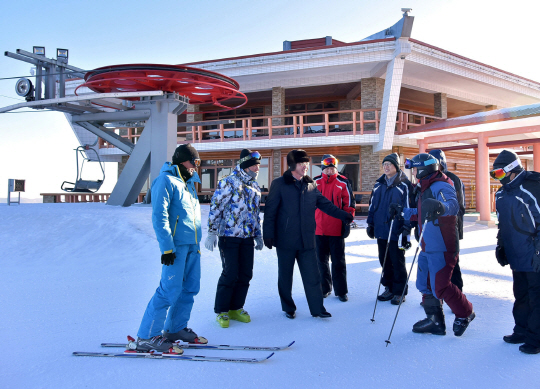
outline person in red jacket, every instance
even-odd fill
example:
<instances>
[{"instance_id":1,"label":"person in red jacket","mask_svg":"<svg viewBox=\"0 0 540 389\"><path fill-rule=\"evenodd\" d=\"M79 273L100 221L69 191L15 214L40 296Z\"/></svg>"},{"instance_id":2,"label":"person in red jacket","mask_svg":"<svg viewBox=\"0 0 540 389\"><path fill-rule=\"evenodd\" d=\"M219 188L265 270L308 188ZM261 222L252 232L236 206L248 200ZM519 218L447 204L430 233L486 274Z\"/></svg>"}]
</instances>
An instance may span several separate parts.
<instances>
[{"instance_id":1,"label":"person in red jacket","mask_svg":"<svg viewBox=\"0 0 540 389\"><path fill-rule=\"evenodd\" d=\"M347 292L348 294L346 274L344 227L342 221L326 214L316 209L316 245L323 297L328 297L331 293L333 287L336 296L343 302L348 301ZM354 217L355 213L355 202L350 181L345 177L339 174L337 169L338 161L333 155L325 154L322 160L322 174L314 178L318 190L337 207L349 213ZM331 255L332 268L330 273L329 260Z\"/></svg>"}]
</instances>

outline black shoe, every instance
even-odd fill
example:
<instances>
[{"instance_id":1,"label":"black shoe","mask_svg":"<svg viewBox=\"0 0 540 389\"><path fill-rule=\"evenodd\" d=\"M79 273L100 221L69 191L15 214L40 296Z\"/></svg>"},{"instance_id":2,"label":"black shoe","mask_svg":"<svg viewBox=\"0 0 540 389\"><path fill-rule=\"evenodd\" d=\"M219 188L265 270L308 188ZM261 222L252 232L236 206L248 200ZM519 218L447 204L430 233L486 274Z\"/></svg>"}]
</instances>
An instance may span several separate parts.
<instances>
[{"instance_id":1,"label":"black shoe","mask_svg":"<svg viewBox=\"0 0 540 389\"><path fill-rule=\"evenodd\" d=\"M525 343L525 336L520 334L513 333L512 335L503 336L503 340L508 343L513 344L521 344Z\"/></svg>"},{"instance_id":2,"label":"black shoe","mask_svg":"<svg viewBox=\"0 0 540 389\"><path fill-rule=\"evenodd\" d=\"M330 292L323 294L323 298L328 298L326 297L330 296L331 292L330 290Z\"/></svg>"},{"instance_id":3,"label":"black shoe","mask_svg":"<svg viewBox=\"0 0 540 389\"><path fill-rule=\"evenodd\" d=\"M348 297L347 294L345 294L341 296L337 296L340 301L342 302L346 302L348 301Z\"/></svg>"},{"instance_id":4,"label":"black shoe","mask_svg":"<svg viewBox=\"0 0 540 389\"><path fill-rule=\"evenodd\" d=\"M474 310L467 318L457 318L454 320L453 329L455 336L461 336L465 331L472 320L474 320L475 316Z\"/></svg>"},{"instance_id":5,"label":"black shoe","mask_svg":"<svg viewBox=\"0 0 540 389\"><path fill-rule=\"evenodd\" d=\"M437 315L429 315L428 317L414 324L412 331L416 333L428 333L436 335L446 335L446 328L444 318L440 322L435 316Z\"/></svg>"},{"instance_id":6,"label":"black shoe","mask_svg":"<svg viewBox=\"0 0 540 389\"><path fill-rule=\"evenodd\" d=\"M394 295L390 290L390 288L386 287L385 286L385 291L378 296L377 297L378 300L381 301L387 301L391 300L394 296Z\"/></svg>"},{"instance_id":7,"label":"black shoe","mask_svg":"<svg viewBox=\"0 0 540 389\"><path fill-rule=\"evenodd\" d=\"M296 316L295 311L291 311L289 312L285 312L285 316L290 319L294 319Z\"/></svg>"},{"instance_id":8,"label":"black shoe","mask_svg":"<svg viewBox=\"0 0 540 389\"><path fill-rule=\"evenodd\" d=\"M406 301L406 297L404 295L402 300L401 295L394 295L394 296L391 300L391 304L395 305L399 305L401 301L401 303L402 303Z\"/></svg>"},{"instance_id":9,"label":"black shoe","mask_svg":"<svg viewBox=\"0 0 540 389\"><path fill-rule=\"evenodd\" d=\"M328 318L333 316L328 312L326 311L325 311L321 312L322 313L316 315L312 315L313 317Z\"/></svg>"},{"instance_id":10,"label":"black shoe","mask_svg":"<svg viewBox=\"0 0 540 389\"><path fill-rule=\"evenodd\" d=\"M520 351L527 354L539 354L540 352L540 347L536 347L526 343L522 345L519 348Z\"/></svg>"}]
</instances>

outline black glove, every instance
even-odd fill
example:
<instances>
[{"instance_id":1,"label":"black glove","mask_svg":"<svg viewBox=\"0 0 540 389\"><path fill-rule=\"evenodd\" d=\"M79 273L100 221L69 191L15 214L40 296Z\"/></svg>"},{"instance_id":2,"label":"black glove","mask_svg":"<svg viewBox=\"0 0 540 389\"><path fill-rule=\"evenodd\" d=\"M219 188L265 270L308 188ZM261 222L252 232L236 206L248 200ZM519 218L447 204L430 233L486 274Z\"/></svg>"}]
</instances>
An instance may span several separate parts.
<instances>
[{"instance_id":1,"label":"black glove","mask_svg":"<svg viewBox=\"0 0 540 389\"><path fill-rule=\"evenodd\" d=\"M274 239L272 238L264 238L263 241L264 241L264 245L269 249L273 249L272 248L274 245Z\"/></svg>"},{"instance_id":2,"label":"black glove","mask_svg":"<svg viewBox=\"0 0 540 389\"><path fill-rule=\"evenodd\" d=\"M366 232L369 238L371 239L375 239L374 230L374 226L372 225L368 225L367 229L366 227Z\"/></svg>"},{"instance_id":3,"label":"black glove","mask_svg":"<svg viewBox=\"0 0 540 389\"><path fill-rule=\"evenodd\" d=\"M166 266L173 265L176 257L175 253L169 253L165 254L162 254L161 259L161 263Z\"/></svg>"},{"instance_id":4,"label":"black glove","mask_svg":"<svg viewBox=\"0 0 540 389\"><path fill-rule=\"evenodd\" d=\"M351 214L347 212L345 218L341 220L345 223L350 224L354 219L354 218Z\"/></svg>"},{"instance_id":5,"label":"black glove","mask_svg":"<svg viewBox=\"0 0 540 389\"><path fill-rule=\"evenodd\" d=\"M398 231L398 235L410 235L411 232L411 228L409 226L403 225Z\"/></svg>"},{"instance_id":6,"label":"black glove","mask_svg":"<svg viewBox=\"0 0 540 389\"><path fill-rule=\"evenodd\" d=\"M403 220L402 212L403 210L403 206L400 206L402 205L395 203L391 203L388 210L388 212L391 220L392 219L395 217L399 218L397 219L399 220Z\"/></svg>"},{"instance_id":7,"label":"black glove","mask_svg":"<svg viewBox=\"0 0 540 389\"><path fill-rule=\"evenodd\" d=\"M440 201L433 199L426 199L421 203L422 212L426 215L426 219L431 222L435 221L440 216L445 212L445 208Z\"/></svg>"},{"instance_id":8,"label":"black glove","mask_svg":"<svg viewBox=\"0 0 540 389\"><path fill-rule=\"evenodd\" d=\"M420 236L419 232L419 228L417 225L414 230L414 235L417 242L419 242Z\"/></svg>"},{"instance_id":9,"label":"black glove","mask_svg":"<svg viewBox=\"0 0 540 389\"><path fill-rule=\"evenodd\" d=\"M410 235L404 234L403 233L402 238L401 249L406 251L412 247L412 245L410 242L407 237Z\"/></svg>"},{"instance_id":10,"label":"black glove","mask_svg":"<svg viewBox=\"0 0 540 389\"><path fill-rule=\"evenodd\" d=\"M496 250L495 252L496 258L499 264L504 267L504 266L508 265L508 263L505 252L504 247L498 245L496 246Z\"/></svg>"}]
</instances>

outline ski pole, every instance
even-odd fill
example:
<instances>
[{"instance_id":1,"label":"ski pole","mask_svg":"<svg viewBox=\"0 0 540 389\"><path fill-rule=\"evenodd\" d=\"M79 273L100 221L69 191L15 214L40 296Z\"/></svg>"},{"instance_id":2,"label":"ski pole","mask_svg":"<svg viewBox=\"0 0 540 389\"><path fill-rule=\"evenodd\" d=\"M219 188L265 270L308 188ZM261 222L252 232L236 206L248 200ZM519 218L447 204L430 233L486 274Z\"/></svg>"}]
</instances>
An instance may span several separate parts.
<instances>
[{"instance_id":1,"label":"ski pole","mask_svg":"<svg viewBox=\"0 0 540 389\"><path fill-rule=\"evenodd\" d=\"M376 320L374 319L378 300L378 296L380 291L380 287L382 282L382 278L384 273L384 269L387 257L388 250L391 237L394 220L394 218L393 218L390 225L390 230L388 238L386 247L385 254L383 261L380 279L376 298L375 305L372 318L370 319L372 323Z\"/></svg>"},{"instance_id":2,"label":"ski pole","mask_svg":"<svg viewBox=\"0 0 540 389\"><path fill-rule=\"evenodd\" d=\"M390 340L397 318L404 297L405 291L407 288L408 283L414 266L421 244L426 225L428 220L426 219L423 225L422 232L420 236L418 244L409 273L407 278L406 285L403 290L400 301L394 320L389 336L387 340L385 340L386 344L386 347L391 343Z\"/></svg>"}]
</instances>

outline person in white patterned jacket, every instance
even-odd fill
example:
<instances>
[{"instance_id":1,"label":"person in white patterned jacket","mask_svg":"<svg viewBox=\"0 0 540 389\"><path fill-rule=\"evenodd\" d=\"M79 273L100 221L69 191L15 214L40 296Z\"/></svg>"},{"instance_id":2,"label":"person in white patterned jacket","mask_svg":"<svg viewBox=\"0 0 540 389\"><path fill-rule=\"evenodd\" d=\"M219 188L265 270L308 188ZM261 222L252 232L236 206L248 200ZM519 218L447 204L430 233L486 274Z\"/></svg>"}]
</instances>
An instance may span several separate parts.
<instances>
[{"instance_id":1,"label":"person in white patterned jacket","mask_svg":"<svg viewBox=\"0 0 540 389\"><path fill-rule=\"evenodd\" d=\"M217 285L214 310L217 315L216 319L222 328L228 328L230 319L246 323L251 321L248 313L243 309L249 288L249 283L253 276L254 249L262 250L263 242L261 234L260 211L261 189L256 181L258 173L261 157L260 153L245 149L241 153L239 162L232 174L220 180L217 188L212 198L208 222L208 236L205 242L205 247L212 252L218 243L222 262L222 272Z\"/></svg>"}]
</instances>

